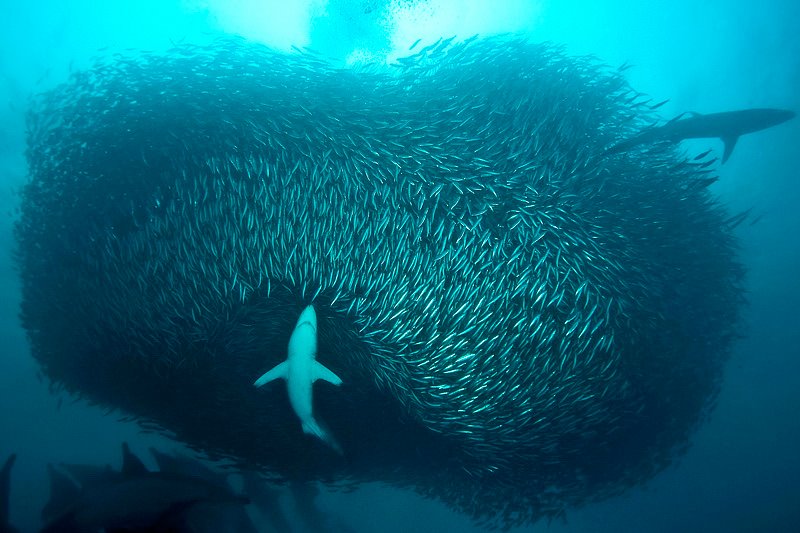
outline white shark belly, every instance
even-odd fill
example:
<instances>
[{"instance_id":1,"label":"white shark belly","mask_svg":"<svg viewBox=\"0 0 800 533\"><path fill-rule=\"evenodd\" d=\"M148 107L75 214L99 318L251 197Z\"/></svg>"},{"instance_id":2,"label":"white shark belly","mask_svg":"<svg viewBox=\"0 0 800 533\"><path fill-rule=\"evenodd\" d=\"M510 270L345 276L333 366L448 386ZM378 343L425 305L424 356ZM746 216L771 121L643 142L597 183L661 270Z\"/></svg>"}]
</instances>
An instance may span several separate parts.
<instances>
[{"instance_id":1,"label":"white shark belly","mask_svg":"<svg viewBox=\"0 0 800 533\"><path fill-rule=\"evenodd\" d=\"M287 383L287 388L290 404L298 418L303 422L313 419L312 390L313 385L310 374L307 368L301 369L305 371L300 373L300 369L290 368Z\"/></svg>"}]
</instances>

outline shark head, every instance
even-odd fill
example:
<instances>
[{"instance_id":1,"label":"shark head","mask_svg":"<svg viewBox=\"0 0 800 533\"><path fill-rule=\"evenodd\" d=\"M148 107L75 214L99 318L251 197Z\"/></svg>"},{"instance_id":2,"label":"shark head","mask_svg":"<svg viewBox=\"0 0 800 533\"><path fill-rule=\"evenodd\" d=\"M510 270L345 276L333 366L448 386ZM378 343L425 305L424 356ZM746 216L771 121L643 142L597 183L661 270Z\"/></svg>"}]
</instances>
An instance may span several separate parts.
<instances>
[{"instance_id":1,"label":"shark head","mask_svg":"<svg viewBox=\"0 0 800 533\"><path fill-rule=\"evenodd\" d=\"M291 335L288 348L288 359L294 361L293 368L304 369L311 370L311 365L316 357L317 345L317 319L315 310L313 306L309 304L301 313L294 329Z\"/></svg>"},{"instance_id":2,"label":"shark head","mask_svg":"<svg viewBox=\"0 0 800 533\"><path fill-rule=\"evenodd\" d=\"M313 305L309 305L302 311L300 315L296 324L295 329L296 331L302 325L308 323L316 332L317 326L317 318L315 310Z\"/></svg>"}]
</instances>

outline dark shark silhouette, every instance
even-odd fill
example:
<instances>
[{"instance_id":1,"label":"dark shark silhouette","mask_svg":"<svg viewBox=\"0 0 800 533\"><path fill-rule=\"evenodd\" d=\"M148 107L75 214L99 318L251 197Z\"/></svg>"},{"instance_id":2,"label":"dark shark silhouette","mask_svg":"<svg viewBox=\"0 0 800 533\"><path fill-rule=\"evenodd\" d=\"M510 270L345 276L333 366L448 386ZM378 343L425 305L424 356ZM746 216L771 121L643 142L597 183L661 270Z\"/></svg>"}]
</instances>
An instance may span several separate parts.
<instances>
[{"instance_id":1,"label":"dark shark silhouette","mask_svg":"<svg viewBox=\"0 0 800 533\"><path fill-rule=\"evenodd\" d=\"M229 482L229 472L214 470L201 461L178 452L166 453L151 447L150 451L158 467L158 472L149 472L127 446L123 444L123 469L118 471L107 465L73 464L60 464L58 469L49 464L48 471L50 476L52 493L74 493L76 483L81 488L107 487L126 483L130 478L145 475L197 481L202 484L211 484L224 490L234 492ZM158 517L161 523L157 529L153 526L137 530L127 528L124 533L136 533L141 530L150 533L237 533L256 533L260 530L253 522L244 505L231 505L226 498L216 502L213 498L192 504L167 505L164 513ZM273 483L253 472L242 470L241 475L244 481L244 495L269 523L268 531L288 533L293 530L280 505L280 495ZM41 512L44 523L50 523L62 516L74 503L75 495L66 504L53 497ZM94 504L105 509L108 505ZM347 531L341 528L340 533Z\"/></svg>"},{"instance_id":2,"label":"dark shark silhouette","mask_svg":"<svg viewBox=\"0 0 800 533\"><path fill-rule=\"evenodd\" d=\"M678 142L685 139L700 138L720 138L725 145L724 153L722 159L723 164L728 160L740 136L772 127L796 117L794 111L765 108L755 108L743 110L708 114L693 113L688 119L680 115L666 124L645 129L638 134L609 148L605 154L619 153L644 144L659 142Z\"/></svg>"},{"instance_id":3,"label":"dark shark silhouette","mask_svg":"<svg viewBox=\"0 0 800 533\"><path fill-rule=\"evenodd\" d=\"M42 533L92 533L99 530L112 531L165 533L196 531L187 520L193 510L206 506L243 505L249 502L247 498L234 492L229 486L221 486L198 477L168 472L150 472L138 458L123 443L123 464L120 472L102 467L96 468L69 468L70 473L77 473L81 481L78 485L69 476L50 466L49 470L51 481L51 500L42 512L46 525Z\"/></svg>"},{"instance_id":4,"label":"dark shark silhouette","mask_svg":"<svg viewBox=\"0 0 800 533\"><path fill-rule=\"evenodd\" d=\"M10 477L11 471L17 455L13 454L8 457L0 472L0 533L16 533L16 529L12 527L9 521L9 505L10 483Z\"/></svg>"}]
</instances>

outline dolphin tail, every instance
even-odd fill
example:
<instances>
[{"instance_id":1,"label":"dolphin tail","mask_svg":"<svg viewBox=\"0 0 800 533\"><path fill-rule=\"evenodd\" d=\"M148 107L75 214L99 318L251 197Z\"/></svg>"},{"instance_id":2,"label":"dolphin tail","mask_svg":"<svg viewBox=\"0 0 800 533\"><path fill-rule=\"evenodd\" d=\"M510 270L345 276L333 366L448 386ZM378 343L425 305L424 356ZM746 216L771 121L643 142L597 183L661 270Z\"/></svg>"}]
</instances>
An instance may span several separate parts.
<instances>
[{"instance_id":1,"label":"dolphin tail","mask_svg":"<svg viewBox=\"0 0 800 533\"><path fill-rule=\"evenodd\" d=\"M304 433L315 436L332 448L338 455L343 455L343 451L341 447L329 431L323 428L322 425L312 418L308 418L310 419L302 421L302 428Z\"/></svg>"}]
</instances>

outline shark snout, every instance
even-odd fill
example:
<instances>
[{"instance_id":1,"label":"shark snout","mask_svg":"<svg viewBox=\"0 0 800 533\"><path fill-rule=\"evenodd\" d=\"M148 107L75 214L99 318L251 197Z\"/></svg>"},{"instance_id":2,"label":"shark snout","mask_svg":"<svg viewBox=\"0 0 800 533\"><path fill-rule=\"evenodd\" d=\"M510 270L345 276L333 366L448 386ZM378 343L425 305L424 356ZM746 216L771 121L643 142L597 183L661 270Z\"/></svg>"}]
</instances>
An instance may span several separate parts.
<instances>
[{"instance_id":1,"label":"shark snout","mask_svg":"<svg viewBox=\"0 0 800 533\"><path fill-rule=\"evenodd\" d=\"M301 325L308 324L316 330L317 328L317 319L315 310L313 305L309 305L302 311L298 319L295 329L299 328Z\"/></svg>"}]
</instances>

